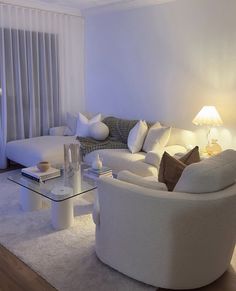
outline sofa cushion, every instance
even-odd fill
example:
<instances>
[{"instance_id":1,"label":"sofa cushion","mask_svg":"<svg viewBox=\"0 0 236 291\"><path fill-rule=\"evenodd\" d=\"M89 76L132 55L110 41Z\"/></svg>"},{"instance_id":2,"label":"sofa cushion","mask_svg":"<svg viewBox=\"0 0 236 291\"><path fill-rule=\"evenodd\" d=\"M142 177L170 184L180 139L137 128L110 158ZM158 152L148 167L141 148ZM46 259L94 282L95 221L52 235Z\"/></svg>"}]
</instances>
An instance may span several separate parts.
<instances>
[{"instance_id":1,"label":"sofa cushion","mask_svg":"<svg viewBox=\"0 0 236 291\"><path fill-rule=\"evenodd\" d=\"M91 152L84 157L84 162L91 165L97 154L99 154L102 160L104 165L112 169L114 174L116 174L120 171L124 170L128 170L141 176L157 176L158 171L157 168L150 165L144 162L145 154L144 152L140 152L135 154L130 153L129 149L101 149L103 150L98 150Z\"/></svg>"},{"instance_id":2,"label":"sofa cushion","mask_svg":"<svg viewBox=\"0 0 236 291\"><path fill-rule=\"evenodd\" d=\"M117 178L120 180L143 187L155 190L167 191L167 188L165 184L158 181L156 177L153 179L149 179L145 177L141 177L129 171L125 170L120 172L119 171Z\"/></svg>"},{"instance_id":3,"label":"sofa cushion","mask_svg":"<svg viewBox=\"0 0 236 291\"><path fill-rule=\"evenodd\" d=\"M15 162L27 167L36 165L39 161L49 161L52 165L59 164L64 164L64 150L63 145L67 143L72 143L76 142L75 136L42 136L40 137L36 137L28 139L19 140L8 142L6 148L6 154L7 158Z\"/></svg>"},{"instance_id":4,"label":"sofa cushion","mask_svg":"<svg viewBox=\"0 0 236 291\"><path fill-rule=\"evenodd\" d=\"M179 180L174 189L174 191L179 192L196 193L200 193L215 192L225 188L235 183L236 175L236 150L227 150L215 156L205 159L198 163L192 164L185 168Z\"/></svg>"},{"instance_id":5,"label":"sofa cushion","mask_svg":"<svg viewBox=\"0 0 236 291\"><path fill-rule=\"evenodd\" d=\"M143 143L147 133L148 129L148 127L145 121L140 120L134 127L130 130L128 138L128 147L131 153L133 153L133 154L138 152L142 149Z\"/></svg>"},{"instance_id":6,"label":"sofa cushion","mask_svg":"<svg viewBox=\"0 0 236 291\"><path fill-rule=\"evenodd\" d=\"M166 184L169 191L173 191L174 188L180 178L182 173L186 166L191 164L192 163L196 163L200 161L199 150L197 146L195 148L190 151L182 157L179 160L173 157L166 152L164 153L160 164L158 178L159 182L162 182Z\"/></svg>"}]
</instances>

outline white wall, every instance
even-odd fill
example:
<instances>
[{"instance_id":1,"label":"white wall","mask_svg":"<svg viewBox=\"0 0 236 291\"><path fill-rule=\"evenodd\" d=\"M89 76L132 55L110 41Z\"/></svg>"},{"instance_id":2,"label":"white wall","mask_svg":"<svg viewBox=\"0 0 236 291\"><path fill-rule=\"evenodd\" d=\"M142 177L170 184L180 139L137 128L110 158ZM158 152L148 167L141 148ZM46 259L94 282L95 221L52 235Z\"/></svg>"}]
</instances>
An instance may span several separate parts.
<instances>
[{"instance_id":1,"label":"white wall","mask_svg":"<svg viewBox=\"0 0 236 291\"><path fill-rule=\"evenodd\" d=\"M173 2L142 8L124 11L117 11L88 15L86 19L86 104L87 110L129 118L141 118L154 121L159 120L165 123L190 129L195 129L191 122L193 118L203 105L215 105L223 118L225 128L221 128L217 134L223 147L235 146L234 131L236 132L236 23L236 0L178 0ZM200 135L205 133L200 130Z\"/></svg>"}]
</instances>

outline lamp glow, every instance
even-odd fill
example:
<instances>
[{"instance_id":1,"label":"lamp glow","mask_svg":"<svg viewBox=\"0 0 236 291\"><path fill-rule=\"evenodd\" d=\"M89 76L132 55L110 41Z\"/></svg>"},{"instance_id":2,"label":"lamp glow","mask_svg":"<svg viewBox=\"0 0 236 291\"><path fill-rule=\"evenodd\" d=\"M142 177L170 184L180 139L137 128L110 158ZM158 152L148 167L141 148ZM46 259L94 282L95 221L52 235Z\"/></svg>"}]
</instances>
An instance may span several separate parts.
<instances>
[{"instance_id":1,"label":"lamp glow","mask_svg":"<svg viewBox=\"0 0 236 291\"><path fill-rule=\"evenodd\" d=\"M218 112L215 107L216 106L204 106L200 111L195 117L192 122L193 122L193 124L201 126L205 125L208 126L219 126L223 124L223 122Z\"/></svg>"}]
</instances>

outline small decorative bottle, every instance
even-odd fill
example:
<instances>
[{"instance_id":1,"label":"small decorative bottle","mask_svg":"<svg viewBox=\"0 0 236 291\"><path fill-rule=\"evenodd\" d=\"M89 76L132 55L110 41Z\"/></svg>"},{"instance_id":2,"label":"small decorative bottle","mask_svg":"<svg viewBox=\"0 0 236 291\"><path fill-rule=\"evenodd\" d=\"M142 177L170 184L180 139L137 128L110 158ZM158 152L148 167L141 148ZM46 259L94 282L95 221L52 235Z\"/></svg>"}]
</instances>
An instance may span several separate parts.
<instances>
[{"instance_id":1,"label":"small decorative bottle","mask_svg":"<svg viewBox=\"0 0 236 291\"><path fill-rule=\"evenodd\" d=\"M208 146L207 144L206 150L208 154L212 156L213 155L215 155L221 152L222 150L221 146L217 143L217 139L212 139L211 144L210 142Z\"/></svg>"},{"instance_id":2,"label":"small decorative bottle","mask_svg":"<svg viewBox=\"0 0 236 291\"><path fill-rule=\"evenodd\" d=\"M92 164L92 168L98 170L102 168L102 160L100 158L99 154L97 154L95 159L94 160Z\"/></svg>"}]
</instances>

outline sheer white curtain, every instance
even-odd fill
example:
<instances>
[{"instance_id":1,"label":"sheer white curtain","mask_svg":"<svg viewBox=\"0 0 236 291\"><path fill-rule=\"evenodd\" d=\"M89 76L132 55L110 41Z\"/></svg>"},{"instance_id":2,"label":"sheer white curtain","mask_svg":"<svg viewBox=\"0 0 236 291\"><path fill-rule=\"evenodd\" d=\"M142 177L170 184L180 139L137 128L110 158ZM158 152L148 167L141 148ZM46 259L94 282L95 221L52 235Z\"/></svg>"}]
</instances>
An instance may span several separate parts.
<instances>
[{"instance_id":1,"label":"sheer white curtain","mask_svg":"<svg viewBox=\"0 0 236 291\"><path fill-rule=\"evenodd\" d=\"M12 140L44 135L48 134L48 129L53 126L57 126L62 123L65 113L82 102L83 94L83 20L79 17L58 13L44 11L5 4L0 4L0 87L2 91L0 99L0 168L6 167L5 147L7 142Z\"/></svg>"}]
</instances>

